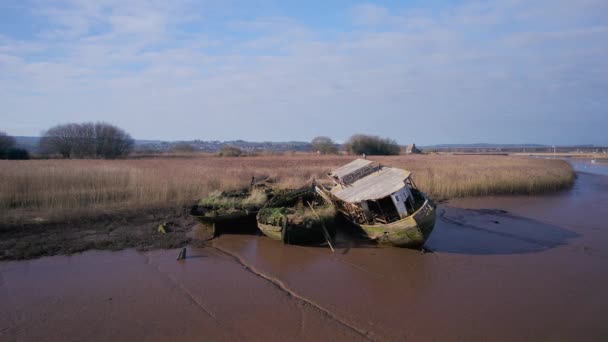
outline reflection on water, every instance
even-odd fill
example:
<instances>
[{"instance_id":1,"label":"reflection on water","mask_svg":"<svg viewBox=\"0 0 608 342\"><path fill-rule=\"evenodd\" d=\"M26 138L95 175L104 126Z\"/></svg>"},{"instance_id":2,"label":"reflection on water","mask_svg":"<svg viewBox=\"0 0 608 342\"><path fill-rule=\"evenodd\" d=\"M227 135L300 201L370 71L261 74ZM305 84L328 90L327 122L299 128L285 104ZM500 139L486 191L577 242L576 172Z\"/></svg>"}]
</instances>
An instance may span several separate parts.
<instances>
[{"instance_id":1,"label":"reflection on water","mask_svg":"<svg viewBox=\"0 0 608 342\"><path fill-rule=\"evenodd\" d=\"M442 252L478 255L520 254L545 251L549 249L568 244L569 241L581 235L559 226L491 209L465 209L447 206L439 208L439 216L434 233L426 244L434 252Z\"/></svg>"},{"instance_id":2,"label":"reflection on water","mask_svg":"<svg viewBox=\"0 0 608 342\"><path fill-rule=\"evenodd\" d=\"M571 164L575 171L580 172L584 172L608 176L608 162L594 162L589 159L568 159L568 162Z\"/></svg>"}]
</instances>

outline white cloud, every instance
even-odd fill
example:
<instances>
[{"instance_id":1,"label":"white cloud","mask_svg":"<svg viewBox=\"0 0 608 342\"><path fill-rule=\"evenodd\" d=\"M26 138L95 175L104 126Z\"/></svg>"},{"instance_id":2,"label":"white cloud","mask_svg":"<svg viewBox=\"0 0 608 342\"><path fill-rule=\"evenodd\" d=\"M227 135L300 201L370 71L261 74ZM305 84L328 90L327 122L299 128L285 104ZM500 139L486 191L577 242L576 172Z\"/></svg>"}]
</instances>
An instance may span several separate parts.
<instances>
[{"instance_id":1,"label":"white cloud","mask_svg":"<svg viewBox=\"0 0 608 342\"><path fill-rule=\"evenodd\" d=\"M461 6L438 9L395 10L372 5L359 5L348 11L356 28L339 33L314 26L293 17L273 17L248 20L240 18L211 22L213 15L203 6L188 2L145 1L88 1L66 0L36 3L32 14L51 23L34 41L0 36L0 110L4 122L13 123L14 134L34 134L50 125L71 120L104 120L118 123L137 137L270 140L307 139L320 133L342 139L357 131L393 136L403 143L414 140L419 143L492 141L501 142L547 142L563 138L564 125L583 119L596 123L608 101L602 96L608 88L608 64L603 57L608 53L608 33L596 11L604 5L590 0L584 3L503 1L497 2L470 2ZM598 142L605 138L599 135L580 135ZM17 122L15 115L31 119ZM546 121L547 127L532 127ZM500 121L502 132L494 127Z\"/></svg>"},{"instance_id":2,"label":"white cloud","mask_svg":"<svg viewBox=\"0 0 608 342\"><path fill-rule=\"evenodd\" d=\"M387 8L378 5L372 4L360 4L353 7L352 12L354 22L358 24L365 25L374 25L385 24L389 21L397 19L396 17L391 14Z\"/></svg>"}]
</instances>

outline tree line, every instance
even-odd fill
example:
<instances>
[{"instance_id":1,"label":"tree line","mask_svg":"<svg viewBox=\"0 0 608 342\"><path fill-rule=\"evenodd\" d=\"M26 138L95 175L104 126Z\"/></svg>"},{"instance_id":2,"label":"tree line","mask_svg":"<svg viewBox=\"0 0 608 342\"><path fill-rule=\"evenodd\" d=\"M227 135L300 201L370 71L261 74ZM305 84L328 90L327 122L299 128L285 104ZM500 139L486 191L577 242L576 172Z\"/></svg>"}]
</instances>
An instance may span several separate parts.
<instances>
[{"instance_id":1,"label":"tree line","mask_svg":"<svg viewBox=\"0 0 608 342\"><path fill-rule=\"evenodd\" d=\"M134 141L128 133L121 129L108 123L100 122L94 123L91 122L87 123L73 123L54 126L45 132L40 141L40 150L45 154L58 154L65 158L96 158L115 159L129 154L132 150L134 146Z\"/></svg>"},{"instance_id":2,"label":"tree line","mask_svg":"<svg viewBox=\"0 0 608 342\"><path fill-rule=\"evenodd\" d=\"M102 122L88 122L86 123L71 123L54 126L43 133L39 143L39 149L42 154L49 156L56 155L65 158L96 158L113 159L125 156L132 152L134 145L134 140L127 132L113 125ZM357 155L399 155L400 147L395 140L372 135L357 134L350 137L344 145L344 149L347 153ZM14 138L0 131L0 159L29 159L29 155L27 150L16 148ZM321 154L337 154L340 150L340 145L335 143L331 138L324 136L314 137L311 143L312 151ZM219 154L223 156L239 156L242 152L234 147L224 147ZM187 145L183 149L193 150L193 146Z\"/></svg>"},{"instance_id":3,"label":"tree line","mask_svg":"<svg viewBox=\"0 0 608 342\"><path fill-rule=\"evenodd\" d=\"M29 159L29 154L27 150L16 147L16 141L13 137L9 136L4 132L0 132L0 159L4 159L19 160Z\"/></svg>"},{"instance_id":4,"label":"tree line","mask_svg":"<svg viewBox=\"0 0 608 342\"><path fill-rule=\"evenodd\" d=\"M372 135L357 134L350 137L344 145L344 149L347 153L357 155L398 155L401 149L395 140ZM331 138L322 136L320 137L315 137L311 142L313 152L314 151L321 154L337 154L339 151L339 147Z\"/></svg>"},{"instance_id":5,"label":"tree line","mask_svg":"<svg viewBox=\"0 0 608 342\"><path fill-rule=\"evenodd\" d=\"M127 155L133 150L134 144L134 140L128 133L121 129L108 123L100 122L95 123L89 122L87 123L73 123L57 125L49 129L43 133L39 143L39 150L42 155L51 156L56 155L65 158L96 158L113 159L122 157ZM27 150L15 147L16 143L15 138L8 136L5 132L0 132L0 159L29 159L29 154Z\"/></svg>"}]
</instances>

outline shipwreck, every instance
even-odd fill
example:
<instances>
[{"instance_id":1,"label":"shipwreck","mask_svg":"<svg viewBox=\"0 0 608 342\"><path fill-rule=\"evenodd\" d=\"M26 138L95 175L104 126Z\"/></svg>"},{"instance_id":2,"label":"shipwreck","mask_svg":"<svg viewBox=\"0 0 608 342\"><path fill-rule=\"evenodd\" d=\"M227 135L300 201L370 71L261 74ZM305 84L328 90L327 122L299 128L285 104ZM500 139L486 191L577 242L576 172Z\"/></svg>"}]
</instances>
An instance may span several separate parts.
<instances>
[{"instance_id":1,"label":"shipwreck","mask_svg":"<svg viewBox=\"0 0 608 342\"><path fill-rule=\"evenodd\" d=\"M331 202L327 201L316 192L316 186L314 182L312 187L308 186L297 190L277 192L258 213L256 218L258 227L263 234L272 239L282 241L287 244L316 244L326 241L331 248L331 242L335 236L335 228L333 224L336 212Z\"/></svg>"},{"instance_id":2,"label":"shipwreck","mask_svg":"<svg viewBox=\"0 0 608 342\"><path fill-rule=\"evenodd\" d=\"M421 247L429 236L434 228L436 216L436 206L427 196L416 187L410 172L405 170L381 165L369 160L358 159L328 173L334 184L329 190L319 185L317 192L333 203L336 209L346 217L348 221L360 228L365 236L380 243L406 247Z\"/></svg>"}]
</instances>

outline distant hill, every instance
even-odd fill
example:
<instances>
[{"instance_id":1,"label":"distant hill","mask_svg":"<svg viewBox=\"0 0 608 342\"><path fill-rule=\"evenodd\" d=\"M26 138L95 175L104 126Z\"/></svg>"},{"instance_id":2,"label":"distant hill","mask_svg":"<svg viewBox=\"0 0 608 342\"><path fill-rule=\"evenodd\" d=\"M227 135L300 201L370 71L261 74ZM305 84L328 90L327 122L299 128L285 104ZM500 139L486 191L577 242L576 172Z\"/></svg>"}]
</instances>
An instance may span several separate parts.
<instances>
[{"instance_id":1,"label":"distant hill","mask_svg":"<svg viewBox=\"0 0 608 342\"><path fill-rule=\"evenodd\" d=\"M170 151L174 145L187 143L192 146L195 151L215 153L225 146L233 146L247 152L264 151L278 152L293 151L309 152L313 150L309 142L296 141L276 142L253 142L241 140L221 141L205 141L201 140L181 141L173 141L149 140L135 140L135 151L152 153L165 152ZM423 150L428 151L476 152L509 151L515 152L524 151L532 152L533 150L540 151L552 149L552 145L532 144L503 144L475 143L473 144L441 144L422 146L417 147ZM17 147L26 149L32 153L39 153L39 147L40 137L22 136L15 136ZM577 145L573 146L557 146L558 149L570 150L577 149L585 150L592 149L598 147L593 145Z\"/></svg>"},{"instance_id":2,"label":"distant hill","mask_svg":"<svg viewBox=\"0 0 608 342\"><path fill-rule=\"evenodd\" d=\"M477 143L475 144L444 144L432 145L421 147L422 151L431 152L435 151L438 152L485 153L513 153L566 152L582 152L586 151L590 152L599 150L604 148L604 147L592 145L574 145L568 146L560 145L524 144L499 144Z\"/></svg>"},{"instance_id":3,"label":"distant hill","mask_svg":"<svg viewBox=\"0 0 608 342\"><path fill-rule=\"evenodd\" d=\"M311 144L307 142L290 141L286 142L251 142L242 140L224 141L204 141L200 140L186 141L145 141L136 141L136 145L135 149L139 151L155 151L162 152L169 151L174 145L181 144L190 144L196 151L209 152L216 152L225 146L233 146L247 152L262 151L284 152L287 151L311 151Z\"/></svg>"},{"instance_id":4,"label":"distant hill","mask_svg":"<svg viewBox=\"0 0 608 342\"><path fill-rule=\"evenodd\" d=\"M537 148L548 147L548 145L536 144L501 144L479 143L475 143L471 144L440 144L434 145L422 146L422 148L433 149L441 149L462 148Z\"/></svg>"},{"instance_id":5,"label":"distant hill","mask_svg":"<svg viewBox=\"0 0 608 342\"><path fill-rule=\"evenodd\" d=\"M40 137L18 136L14 136L16 143L17 148L22 148L27 150L32 153L37 153L39 149L39 147Z\"/></svg>"},{"instance_id":6,"label":"distant hill","mask_svg":"<svg viewBox=\"0 0 608 342\"><path fill-rule=\"evenodd\" d=\"M165 152L170 150L174 145L186 143L191 145L196 151L211 152L216 152L225 146L233 146L247 152L260 151L271 151L275 152L296 151L311 151L311 144L308 142L290 141L284 142L250 142L242 140L224 141L204 141L200 140L186 141L139 140L135 140L135 151L158 152ZM15 136L16 143L18 147L23 148L33 153L39 152L39 147L40 137L20 136Z\"/></svg>"}]
</instances>

